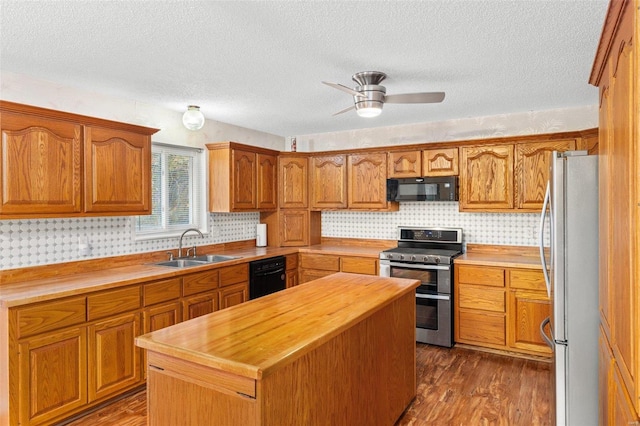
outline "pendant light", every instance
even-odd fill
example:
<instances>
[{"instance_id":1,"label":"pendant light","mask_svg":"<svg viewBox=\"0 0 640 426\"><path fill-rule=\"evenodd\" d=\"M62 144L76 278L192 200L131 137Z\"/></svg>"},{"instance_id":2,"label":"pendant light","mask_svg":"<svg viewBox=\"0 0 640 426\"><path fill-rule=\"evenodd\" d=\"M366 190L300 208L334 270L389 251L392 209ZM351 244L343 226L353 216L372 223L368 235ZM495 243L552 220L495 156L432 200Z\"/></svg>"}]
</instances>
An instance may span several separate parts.
<instances>
[{"instance_id":1,"label":"pendant light","mask_svg":"<svg viewBox=\"0 0 640 426\"><path fill-rule=\"evenodd\" d=\"M200 106L189 105L187 111L183 115L182 121L185 127L190 130L195 131L200 129L203 127L205 120L204 116L200 110Z\"/></svg>"}]
</instances>

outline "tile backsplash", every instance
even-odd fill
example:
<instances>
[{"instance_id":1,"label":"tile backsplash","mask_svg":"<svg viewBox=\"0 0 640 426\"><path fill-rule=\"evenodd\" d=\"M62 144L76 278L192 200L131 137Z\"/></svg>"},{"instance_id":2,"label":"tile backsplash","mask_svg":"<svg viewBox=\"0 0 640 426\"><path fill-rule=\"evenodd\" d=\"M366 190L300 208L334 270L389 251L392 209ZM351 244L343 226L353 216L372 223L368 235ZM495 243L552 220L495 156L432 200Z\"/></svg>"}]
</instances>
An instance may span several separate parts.
<instances>
[{"instance_id":1,"label":"tile backsplash","mask_svg":"<svg viewBox=\"0 0 640 426\"><path fill-rule=\"evenodd\" d=\"M131 217L98 217L90 218L12 220L0 220L0 269L9 269L163 250L175 250L178 245L178 238L136 241L133 236ZM538 215L529 213L459 213L457 202L401 202L399 212L375 212L329 211L322 213L322 237L397 240L397 226L429 226L462 227L465 243L532 246L537 244ZM209 232L203 239L195 235L184 237L185 245L209 245L255 238L260 213L211 213L209 217ZM85 237L90 247L90 255L80 254L80 239Z\"/></svg>"}]
</instances>

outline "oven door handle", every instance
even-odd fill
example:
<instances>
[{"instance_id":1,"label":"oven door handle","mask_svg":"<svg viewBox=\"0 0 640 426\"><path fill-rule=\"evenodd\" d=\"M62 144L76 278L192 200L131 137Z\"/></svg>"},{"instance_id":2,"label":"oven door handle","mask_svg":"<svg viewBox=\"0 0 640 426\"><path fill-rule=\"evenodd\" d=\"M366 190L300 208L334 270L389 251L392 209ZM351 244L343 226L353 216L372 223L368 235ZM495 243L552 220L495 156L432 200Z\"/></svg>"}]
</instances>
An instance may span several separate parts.
<instances>
[{"instance_id":1,"label":"oven door handle","mask_svg":"<svg viewBox=\"0 0 640 426\"><path fill-rule=\"evenodd\" d=\"M389 262L381 262L381 264L386 265L408 269L412 269L435 270L449 270L451 265L442 266L444 265L431 265L407 263Z\"/></svg>"},{"instance_id":2,"label":"oven door handle","mask_svg":"<svg viewBox=\"0 0 640 426\"><path fill-rule=\"evenodd\" d=\"M416 298L421 299L443 300L450 300L450 295L443 295L437 294L439 295L432 294L416 293Z\"/></svg>"}]
</instances>

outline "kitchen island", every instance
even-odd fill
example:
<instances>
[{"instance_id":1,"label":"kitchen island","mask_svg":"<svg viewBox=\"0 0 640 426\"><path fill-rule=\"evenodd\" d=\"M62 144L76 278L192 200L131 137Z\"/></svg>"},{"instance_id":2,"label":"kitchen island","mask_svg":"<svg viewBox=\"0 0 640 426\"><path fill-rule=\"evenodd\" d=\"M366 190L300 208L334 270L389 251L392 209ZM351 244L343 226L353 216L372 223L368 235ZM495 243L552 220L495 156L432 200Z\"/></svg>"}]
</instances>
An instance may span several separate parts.
<instances>
[{"instance_id":1,"label":"kitchen island","mask_svg":"<svg viewBox=\"0 0 640 426\"><path fill-rule=\"evenodd\" d=\"M150 425L184 424L259 425L312 424L317 425L376 424L393 424L416 395L415 328L415 304L414 291L420 281L339 273L138 337L135 343L147 351L147 372L148 417Z\"/></svg>"}]
</instances>

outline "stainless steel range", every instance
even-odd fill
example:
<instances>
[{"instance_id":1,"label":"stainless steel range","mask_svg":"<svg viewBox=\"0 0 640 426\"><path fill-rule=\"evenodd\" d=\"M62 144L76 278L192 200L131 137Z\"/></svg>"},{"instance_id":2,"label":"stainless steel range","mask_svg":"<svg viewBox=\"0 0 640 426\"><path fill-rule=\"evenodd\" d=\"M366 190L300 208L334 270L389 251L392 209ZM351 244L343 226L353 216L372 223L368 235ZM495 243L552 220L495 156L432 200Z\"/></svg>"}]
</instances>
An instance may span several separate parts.
<instances>
[{"instance_id":1,"label":"stainless steel range","mask_svg":"<svg viewBox=\"0 0 640 426\"><path fill-rule=\"evenodd\" d=\"M422 283L416 290L416 341L431 344L448 347L453 347L453 259L462 253L462 228L442 228L398 227L398 247L380 252L380 276L419 279Z\"/></svg>"}]
</instances>

